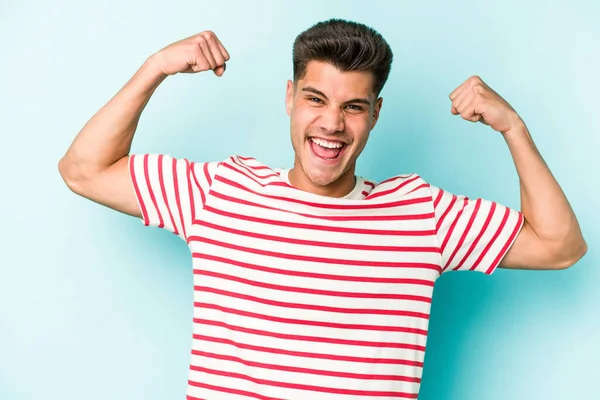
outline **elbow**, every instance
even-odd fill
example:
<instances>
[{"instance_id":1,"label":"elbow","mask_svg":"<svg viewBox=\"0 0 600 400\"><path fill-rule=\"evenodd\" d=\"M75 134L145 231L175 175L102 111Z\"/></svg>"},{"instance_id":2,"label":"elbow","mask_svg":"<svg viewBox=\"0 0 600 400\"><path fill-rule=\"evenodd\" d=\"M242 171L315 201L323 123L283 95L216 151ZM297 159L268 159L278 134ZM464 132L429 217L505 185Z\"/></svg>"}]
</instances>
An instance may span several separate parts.
<instances>
[{"instance_id":1,"label":"elbow","mask_svg":"<svg viewBox=\"0 0 600 400\"><path fill-rule=\"evenodd\" d=\"M82 179L81 175L78 171L77 167L63 157L59 160L58 165L58 171L66 185L71 191L77 194L81 194L81 183Z\"/></svg>"},{"instance_id":2,"label":"elbow","mask_svg":"<svg viewBox=\"0 0 600 400\"><path fill-rule=\"evenodd\" d=\"M587 252L588 248L587 244L583 238L582 238L575 243L570 243L568 247L561 252L561 255L555 258L556 262L552 269L558 270L562 270L567 269L575 265L578 261L582 259Z\"/></svg>"}]
</instances>

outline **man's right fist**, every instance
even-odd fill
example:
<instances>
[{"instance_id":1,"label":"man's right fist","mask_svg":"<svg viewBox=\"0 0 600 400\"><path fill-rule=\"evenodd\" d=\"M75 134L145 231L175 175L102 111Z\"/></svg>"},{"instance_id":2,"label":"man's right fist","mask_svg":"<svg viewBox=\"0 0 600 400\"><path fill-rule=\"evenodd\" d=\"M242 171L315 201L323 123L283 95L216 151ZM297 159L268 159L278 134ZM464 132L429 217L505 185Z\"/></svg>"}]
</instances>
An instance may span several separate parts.
<instances>
[{"instance_id":1,"label":"man's right fist","mask_svg":"<svg viewBox=\"0 0 600 400\"><path fill-rule=\"evenodd\" d=\"M164 75L173 75L177 73L195 73L203 71L212 70L218 76L222 76L226 67L226 63L230 58L228 53L220 41L214 33L210 31L205 31L179 41L172 43L151 56L152 60Z\"/></svg>"}]
</instances>

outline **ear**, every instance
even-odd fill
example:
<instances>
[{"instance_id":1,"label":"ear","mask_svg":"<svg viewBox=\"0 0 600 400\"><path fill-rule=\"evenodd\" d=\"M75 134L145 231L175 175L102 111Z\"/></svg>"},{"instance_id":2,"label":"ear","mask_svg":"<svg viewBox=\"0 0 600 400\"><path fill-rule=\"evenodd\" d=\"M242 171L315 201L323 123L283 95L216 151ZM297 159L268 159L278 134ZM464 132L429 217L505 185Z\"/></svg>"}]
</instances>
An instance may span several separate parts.
<instances>
[{"instance_id":1,"label":"ear","mask_svg":"<svg viewBox=\"0 0 600 400\"><path fill-rule=\"evenodd\" d=\"M383 102L383 98L379 97L376 101L373 108L373 112L371 122L371 130L374 128L378 120Z\"/></svg>"},{"instance_id":2,"label":"ear","mask_svg":"<svg viewBox=\"0 0 600 400\"><path fill-rule=\"evenodd\" d=\"M290 80L287 81L286 93L286 97L285 101L286 105L286 109L287 115L291 117L292 107L293 109L294 89L294 83Z\"/></svg>"}]
</instances>

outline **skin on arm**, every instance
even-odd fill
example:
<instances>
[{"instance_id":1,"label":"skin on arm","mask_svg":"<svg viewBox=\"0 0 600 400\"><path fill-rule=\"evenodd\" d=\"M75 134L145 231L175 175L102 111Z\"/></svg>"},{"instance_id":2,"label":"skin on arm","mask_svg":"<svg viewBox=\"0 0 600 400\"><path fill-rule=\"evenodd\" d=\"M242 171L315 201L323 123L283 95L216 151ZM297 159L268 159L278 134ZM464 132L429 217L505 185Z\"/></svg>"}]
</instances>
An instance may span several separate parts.
<instances>
[{"instance_id":1,"label":"skin on arm","mask_svg":"<svg viewBox=\"0 0 600 400\"><path fill-rule=\"evenodd\" d=\"M506 268L539 269L562 269L572 266L587 252L587 245L584 239L577 219L564 193L537 149L529 132L524 124L516 126L504 134L520 179L521 211L526 219L520 234L499 266Z\"/></svg>"},{"instance_id":2,"label":"skin on arm","mask_svg":"<svg viewBox=\"0 0 600 400\"><path fill-rule=\"evenodd\" d=\"M525 222L515 241L499 265L504 268L533 269L565 269L576 263L587 252L587 245L583 237L578 221L564 193L540 154L524 122L509 104L478 77L473 75L449 95L452 102L451 113L471 122L482 122L503 135L513 158L520 181L521 209Z\"/></svg>"},{"instance_id":3,"label":"skin on arm","mask_svg":"<svg viewBox=\"0 0 600 400\"><path fill-rule=\"evenodd\" d=\"M65 182L72 191L91 200L130 215L141 217L140 212L130 179L128 167L129 153L136 128L141 114L152 94L164 78L150 60L145 63L118 93L91 118L76 137L63 158L59 161L59 170Z\"/></svg>"},{"instance_id":4,"label":"skin on arm","mask_svg":"<svg viewBox=\"0 0 600 400\"><path fill-rule=\"evenodd\" d=\"M225 70L225 62L229 60L229 55L214 33L207 31L171 44L149 57L122 89L89 120L76 137L58 165L60 173L68 187L74 192L93 201L129 215L141 217L129 172L129 154L132 142L141 114L154 92L167 76L179 73L194 73L211 70L218 76L222 76Z\"/></svg>"}]
</instances>

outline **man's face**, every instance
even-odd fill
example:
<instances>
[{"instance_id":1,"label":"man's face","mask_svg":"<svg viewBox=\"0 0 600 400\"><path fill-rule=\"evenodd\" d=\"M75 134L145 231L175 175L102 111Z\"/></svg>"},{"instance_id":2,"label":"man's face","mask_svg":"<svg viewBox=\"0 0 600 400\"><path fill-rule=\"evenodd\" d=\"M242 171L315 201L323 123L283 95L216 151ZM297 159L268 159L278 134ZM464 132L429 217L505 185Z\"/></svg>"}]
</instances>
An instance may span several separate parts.
<instances>
[{"instance_id":1,"label":"man's face","mask_svg":"<svg viewBox=\"0 0 600 400\"><path fill-rule=\"evenodd\" d=\"M373 89L373 73L356 71L342 72L329 63L312 61L308 64L305 76L294 84L288 80L286 98L286 110L291 119L291 137L295 155L294 169L300 169L295 173L302 175L300 179L311 186L322 187L333 186L342 181L354 180L355 163L366 144L370 132L376 124L383 99L377 99Z\"/></svg>"}]
</instances>

